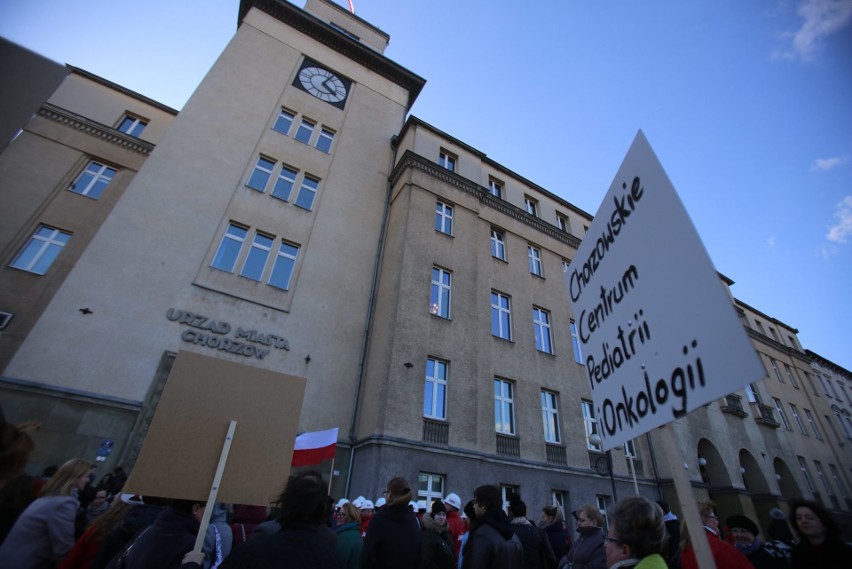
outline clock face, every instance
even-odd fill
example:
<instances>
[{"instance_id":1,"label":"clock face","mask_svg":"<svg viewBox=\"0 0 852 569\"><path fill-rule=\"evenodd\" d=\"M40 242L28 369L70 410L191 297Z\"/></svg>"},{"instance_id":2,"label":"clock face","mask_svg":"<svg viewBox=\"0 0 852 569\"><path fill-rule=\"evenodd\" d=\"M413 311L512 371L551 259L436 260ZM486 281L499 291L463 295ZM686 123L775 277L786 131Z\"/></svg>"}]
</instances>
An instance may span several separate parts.
<instances>
[{"instance_id":1,"label":"clock face","mask_svg":"<svg viewBox=\"0 0 852 569\"><path fill-rule=\"evenodd\" d=\"M344 100L347 95L347 89L342 80L333 73L323 68L312 66L307 66L302 68L298 75L298 80L303 88L312 95L320 99L330 103L338 103Z\"/></svg>"}]
</instances>

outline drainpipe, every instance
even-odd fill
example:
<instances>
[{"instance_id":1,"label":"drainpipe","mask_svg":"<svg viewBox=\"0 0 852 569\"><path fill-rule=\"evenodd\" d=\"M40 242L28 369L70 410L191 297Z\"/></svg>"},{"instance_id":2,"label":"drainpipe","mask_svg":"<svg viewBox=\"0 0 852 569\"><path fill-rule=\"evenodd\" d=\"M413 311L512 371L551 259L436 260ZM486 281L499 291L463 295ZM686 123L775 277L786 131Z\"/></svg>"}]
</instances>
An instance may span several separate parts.
<instances>
[{"instance_id":1,"label":"drainpipe","mask_svg":"<svg viewBox=\"0 0 852 569\"><path fill-rule=\"evenodd\" d=\"M648 446L650 454L652 464L654 476L654 480L657 487L660 501L664 499L664 498L661 486L658 468L653 445L651 437L650 431L645 433Z\"/></svg>"}]
</instances>

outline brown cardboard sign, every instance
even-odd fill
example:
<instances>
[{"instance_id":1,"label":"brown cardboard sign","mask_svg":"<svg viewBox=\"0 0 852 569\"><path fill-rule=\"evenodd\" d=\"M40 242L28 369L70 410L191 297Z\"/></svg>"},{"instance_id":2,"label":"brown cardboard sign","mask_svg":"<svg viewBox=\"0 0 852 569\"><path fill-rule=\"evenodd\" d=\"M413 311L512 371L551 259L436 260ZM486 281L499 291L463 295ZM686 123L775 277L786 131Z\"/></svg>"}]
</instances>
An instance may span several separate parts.
<instances>
[{"instance_id":1,"label":"brown cardboard sign","mask_svg":"<svg viewBox=\"0 0 852 569\"><path fill-rule=\"evenodd\" d=\"M230 422L238 421L219 490L218 502L267 506L279 495L289 474L306 382L304 378L252 367L191 352L180 351L175 361L137 461L125 486L127 493L173 498L207 500Z\"/></svg>"}]
</instances>

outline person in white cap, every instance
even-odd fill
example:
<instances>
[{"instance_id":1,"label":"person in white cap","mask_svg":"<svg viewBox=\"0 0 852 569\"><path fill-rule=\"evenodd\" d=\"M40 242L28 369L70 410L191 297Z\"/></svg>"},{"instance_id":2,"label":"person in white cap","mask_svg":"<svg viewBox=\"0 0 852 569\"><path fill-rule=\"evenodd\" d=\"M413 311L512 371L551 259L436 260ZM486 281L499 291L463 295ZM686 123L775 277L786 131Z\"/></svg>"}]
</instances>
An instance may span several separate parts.
<instances>
[{"instance_id":1,"label":"person in white cap","mask_svg":"<svg viewBox=\"0 0 852 569\"><path fill-rule=\"evenodd\" d=\"M360 525L362 538L366 538L366 533L373 515L374 504L371 500L365 499L361 501L360 508L360 517L361 515Z\"/></svg>"},{"instance_id":2,"label":"person in white cap","mask_svg":"<svg viewBox=\"0 0 852 569\"><path fill-rule=\"evenodd\" d=\"M386 500L383 496L378 498L375 502L375 510L379 510L386 504Z\"/></svg>"},{"instance_id":3,"label":"person in white cap","mask_svg":"<svg viewBox=\"0 0 852 569\"><path fill-rule=\"evenodd\" d=\"M462 506L460 498L456 493L450 493L443 500L447 513L447 522L453 541L453 549L456 560L458 560L461 544L460 538L466 531L465 523L461 519L459 511L461 510Z\"/></svg>"}]
</instances>

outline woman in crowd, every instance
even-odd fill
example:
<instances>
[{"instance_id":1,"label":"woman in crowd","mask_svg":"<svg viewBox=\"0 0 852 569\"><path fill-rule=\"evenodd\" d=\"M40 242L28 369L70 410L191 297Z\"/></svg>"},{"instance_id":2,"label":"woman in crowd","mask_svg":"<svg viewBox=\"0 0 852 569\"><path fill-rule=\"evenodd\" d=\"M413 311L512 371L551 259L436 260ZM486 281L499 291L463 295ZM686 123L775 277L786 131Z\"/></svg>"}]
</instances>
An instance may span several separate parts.
<instances>
[{"instance_id":1,"label":"woman in crowd","mask_svg":"<svg viewBox=\"0 0 852 569\"><path fill-rule=\"evenodd\" d=\"M411 499L411 492L407 481L401 477L395 477L387 483L385 495L387 501L384 507L373 517L369 526L361 556L360 565L361 569L393 569L415 567L421 538L419 525L414 512L409 506Z\"/></svg>"},{"instance_id":2,"label":"woman in crowd","mask_svg":"<svg viewBox=\"0 0 852 569\"><path fill-rule=\"evenodd\" d=\"M715 512L715 503L709 502L698 502L698 510L712 555L718 568L733 569L753 569L753 566L744 555L731 544L720 538L718 517ZM689 529L684 522L681 531L681 569L699 569L698 563L690 537Z\"/></svg>"},{"instance_id":3,"label":"woman in crowd","mask_svg":"<svg viewBox=\"0 0 852 569\"><path fill-rule=\"evenodd\" d=\"M838 524L823 506L813 501L798 500L791 503L791 517L794 522L794 529L800 540L793 546L792 553L793 566L797 569L823 567L835 569L842 568L852 568L852 546L844 543L840 536L840 530Z\"/></svg>"},{"instance_id":4,"label":"woman in crowd","mask_svg":"<svg viewBox=\"0 0 852 569\"><path fill-rule=\"evenodd\" d=\"M556 566L556 560L549 540L543 532L526 518L527 508L520 495L513 493L510 497L509 504L510 522L512 530L518 537L523 545L525 564L526 569L548 569Z\"/></svg>"},{"instance_id":5,"label":"woman in crowd","mask_svg":"<svg viewBox=\"0 0 852 569\"><path fill-rule=\"evenodd\" d=\"M455 565L452 537L447 524L447 513L445 505L440 499L432 503L431 512L424 513L421 519L422 528L419 563L419 569L453 569Z\"/></svg>"},{"instance_id":6,"label":"woman in crowd","mask_svg":"<svg viewBox=\"0 0 852 569\"><path fill-rule=\"evenodd\" d=\"M665 528L664 515L660 506L641 496L631 496L619 502L614 513L609 518L610 525L605 542L606 565L610 569L633 567L640 569L666 569L667 565L661 554L667 537Z\"/></svg>"},{"instance_id":7,"label":"woman in crowd","mask_svg":"<svg viewBox=\"0 0 852 569\"><path fill-rule=\"evenodd\" d=\"M543 514L540 525L545 532L548 538L555 557L558 561L566 554L568 547L568 533L565 527L565 523L562 508L556 504L552 506L547 506L542 509Z\"/></svg>"},{"instance_id":8,"label":"woman in crowd","mask_svg":"<svg viewBox=\"0 0 852 569\"><path fill-rule=\"evenodd\" d=\"M604 537L602 529L603 516L594 504L586 504L576 511L575 515L577 522L577 531L580 536L578 540L575 540L570 550L560 561L558 567L562 569L567 567L589 569L604 569L606 565L606 554L604 548Z\"/></svg>"},{"instance_id":9,"label":"woman in crowd","mask_svg":"<svg viewBox=\"0 0 852 569\"><path fill-rule=\"evenodd\" d=\"M726 524L733 538L735 547L746 556L756 569L784 569L789 566L783 555L776 556L775 551L766 547L757 537L759 529L756 523L746 516L742 515L731 515L726 520Z\"/></svg>"},{"instance_id":10,"label":"woman in crowd","mask_svg":"<svg viewBox=\"0 0 852 569\"><path fill-rule=\"evenodd\" d=\"M60 565L59 569L89 569L91 564L101 545L105 535L120 524L129 510L130 506L117 497L104 513L94 519L83 534L73 546Z\"/></svg>"},{"instance_id":11,"label":"woman in crowd","mask_svg":"<svg viewBox=\"0 0 852 569\"><path fill-rule=\"evenodd\" d=\"M0 567L23 569L54 568L65 556L74 544L75 521L79 504L74 494L84 488L93 469L92 465L80 459L72 459L62 465L57 472L44 486L39 494L39 498L29 505L17 520L0 548Z\"/></svg>"},{"instance_id":12,"label":"woman in crowd","mask_svg":"<svg viewBox=\"0 0 852 569\"><path fill-rule=\"evenodd\" d=\"M358 569L363 542L360 527L361 518L359 509L347 500L338 506L334 514L335 528L337 535L337 549L343 559L346 569Z\"/></svg>"}]
</instances>

